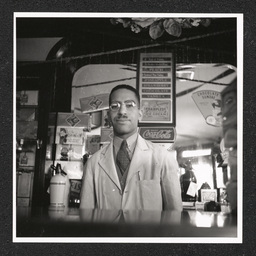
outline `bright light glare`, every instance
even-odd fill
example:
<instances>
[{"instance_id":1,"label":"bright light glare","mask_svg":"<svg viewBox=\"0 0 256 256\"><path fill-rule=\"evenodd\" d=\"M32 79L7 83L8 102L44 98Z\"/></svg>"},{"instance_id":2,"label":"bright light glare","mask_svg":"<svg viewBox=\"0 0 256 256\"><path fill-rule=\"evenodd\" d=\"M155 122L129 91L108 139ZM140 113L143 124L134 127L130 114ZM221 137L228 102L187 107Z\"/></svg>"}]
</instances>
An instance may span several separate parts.
<instances>
[{"instance_id":1,"label":"bright light glare","mask_svg":"<svg viewBox=\"0 0 256 256\"><path fill-rule=\"evenodd\" d=\"M201 149L199 150L191 150L183 151L182 153L182 157L193 157L204 156L211 155L211 149Z\"/></svg>"},{"instance_id":2,"label":"bright light glare","mask_svg":"<svg viewBox=\"0 0 256 256\"><path fill-rule=\"evenodd\" d=\"M225 220L227 217L228 216L220 215L222 216L218 215L217 218L217 226L220 227L224 227L225 221Z\"/></svg>"},{"instance_id":3,"label":"bright light glare","mask_svg":"<svg viewBox=\"0 0 256 256\"><path fill-rule=\"evenodd\" d=\"M196 227L208 227L208 228L212 226L213 220L213 214L202 214L198 212L195 218L195 223Z\"/></svg>"},{"instance_id":4,"label":"bright light glare","mask_svg":"<svg viewBox=\"0 0 256 256\"><path fill-rule=\"evenodd\" d=\"M206 182L207 182L210 187L213 188L213 178L212 174L213 170L212 171L212 166L206 163L203 163L199 162L198 164L194 164L193 166L193 170L197 180L198 189L200 189L201 185Z\"/></svg>"}]
</instances>

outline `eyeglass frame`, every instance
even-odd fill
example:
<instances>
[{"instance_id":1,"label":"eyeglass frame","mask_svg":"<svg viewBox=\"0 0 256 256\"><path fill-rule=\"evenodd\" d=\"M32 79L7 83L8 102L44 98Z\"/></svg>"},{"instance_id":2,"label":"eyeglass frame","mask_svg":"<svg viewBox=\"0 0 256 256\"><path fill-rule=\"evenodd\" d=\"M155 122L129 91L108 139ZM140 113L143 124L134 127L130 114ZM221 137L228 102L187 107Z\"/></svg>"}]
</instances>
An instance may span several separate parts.
<instances>
[{"instance_id":1,"label":"eyeglass frame","mask_svg":"<svg viewBox=\"0 0 256 256\"><path fill-rule=\"evenodd\" d=\"M110 111L115 112L119 111L122 105L125 105L126 109L129 110L135 109L134 108L138 105L132 100L128 100L124 102L115 101L110 103L109 106L109 110L112 110ZM117 104L117 109L115 110L111 108L112 103L113 104ZM131 103L131 106L129 107L127 107L127 103Z\"/></svg>"}]
</instances>

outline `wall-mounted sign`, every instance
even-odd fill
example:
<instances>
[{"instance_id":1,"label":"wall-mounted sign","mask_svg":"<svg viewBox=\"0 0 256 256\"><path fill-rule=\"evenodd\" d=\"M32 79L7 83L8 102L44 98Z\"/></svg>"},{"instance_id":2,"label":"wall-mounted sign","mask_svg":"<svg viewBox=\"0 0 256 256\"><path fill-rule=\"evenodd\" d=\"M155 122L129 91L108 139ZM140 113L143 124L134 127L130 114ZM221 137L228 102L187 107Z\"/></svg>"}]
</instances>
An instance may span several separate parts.
<instances>
[{"instance_id":1,"label":"wall-mounted sign","mask_svg":"<svg viewBox=\"0 0 256 256\"><path fill-rule=\"evenodd\" d=\"M56 138L55 143L64 145L66 144L79 145L83 145L84 139L84 132L82 127L71 127L61 126L57 126L56 133Z\"/></svg>"},{"instance_id":2,"label":"wall-mounted sign","mask_svg":"<svg viewBox=\"0 0 256 256\"><path fill-rule=\"evenodd\" d=\"M143 124L170 124L174 125L175 121L174 112L175 114L175 64L174 60L173 53L169 52L160 53L156 52L157 53L141 53L140 55L138 71L138 88L141 98L141 108L143 112L143 117L140 122L140 126L143 126Z\"/></svg>"},{"instance_id":3,"label":"wall-mounted sign","mask_svg":"<svg viewBox=\"0 0 256 256\"><path fill-rule=\"evenodd\" d=\"M88 114L84 114L66 113L58 113L57 120L57 126L76 127L83 127L83 128L88 126L89 119L89 115ZM51 123L52 122L51 126L54 126L55 118L56 118L54 114L52 117Z\"/></svg>"},{"instance_id":4,"label":"wall-mounted sign","mask_svg":"<svg viewBox=\"0 0 256 256\"><path fill-rule=\"evenodd\" d=\"M81 111L84 113L91 113L96 111L100 111L106 109L108 109L109 105L108 104L108 100L109 94L107 93L103 94L101 94L89 97L81 98L80 99Z\"/></svg>"},{"instance_id":5,"label":"wall-mounted sign","mask_svg":"<svg viewBox=\"0 0 256 256\"><path fill-rule=\"evenodd\" d=\"M203 91L198 91L192 94L192 97L200 111L204 117L206 121L207 124L214 126L219 127L222 125L221 104L221 96L220 92L215 91L211 90L201 90Z\"/></svg>"},{"instance_id":6,"label":"wall-mounted sign","mask_svg":"<svg viewBox=\"0 0 256 256\"><path fill-rule=\"evenodd\" d=\"M167 143L171 143L175 141L176 134L175 129L174 127L140 127L139 130L140 135L144 138L144 139L149 140L152 142L160 143L164 142Z\"/></svg>"}]
</instances>

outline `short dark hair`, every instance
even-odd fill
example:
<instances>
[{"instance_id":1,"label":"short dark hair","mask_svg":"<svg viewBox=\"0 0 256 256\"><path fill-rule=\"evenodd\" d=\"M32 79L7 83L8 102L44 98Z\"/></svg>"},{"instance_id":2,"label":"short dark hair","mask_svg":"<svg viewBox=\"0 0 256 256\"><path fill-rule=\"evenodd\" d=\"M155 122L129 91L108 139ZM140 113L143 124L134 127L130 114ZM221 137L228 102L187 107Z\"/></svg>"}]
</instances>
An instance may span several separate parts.
<instances>
[{"instance_id":1,"label":"short dark hair","mask_svg":"<svg viewBox=\"0 0 256 256\"><path fill-rule=\"evenodd\" d=\"M125 84L122 84L118 85L112 89L109 95L109 105L111 102L111 97L114 91L116 91L120 89L126 89L131 91L134 92L135 95L138 101L139 106L140 104L140 97L139 93L137 89L129 85Z\"/></svg>"}]
</instances>

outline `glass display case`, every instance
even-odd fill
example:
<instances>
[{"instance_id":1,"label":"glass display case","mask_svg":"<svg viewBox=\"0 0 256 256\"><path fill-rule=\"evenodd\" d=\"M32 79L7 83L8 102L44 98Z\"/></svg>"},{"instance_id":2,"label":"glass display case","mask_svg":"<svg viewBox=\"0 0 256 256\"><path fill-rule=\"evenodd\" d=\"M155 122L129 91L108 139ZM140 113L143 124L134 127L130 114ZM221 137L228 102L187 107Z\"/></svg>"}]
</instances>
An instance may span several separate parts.
<instances>
[{"instance_id":1,"label":"glass display case","mask_svg":"<svg viewBox=\"0 0 256 256\"><path fill-rule=\"evenodd\" d=\"M30 206L32 199L33 181L35 169L36 150L40 143L37 136L38 132L38 90L30 90L28 91L17 91L16 96L16 102L17 106L16 111L16 164L17 189L16 193L17 197L17 206Z\"/></svg>"}]
</instances>

